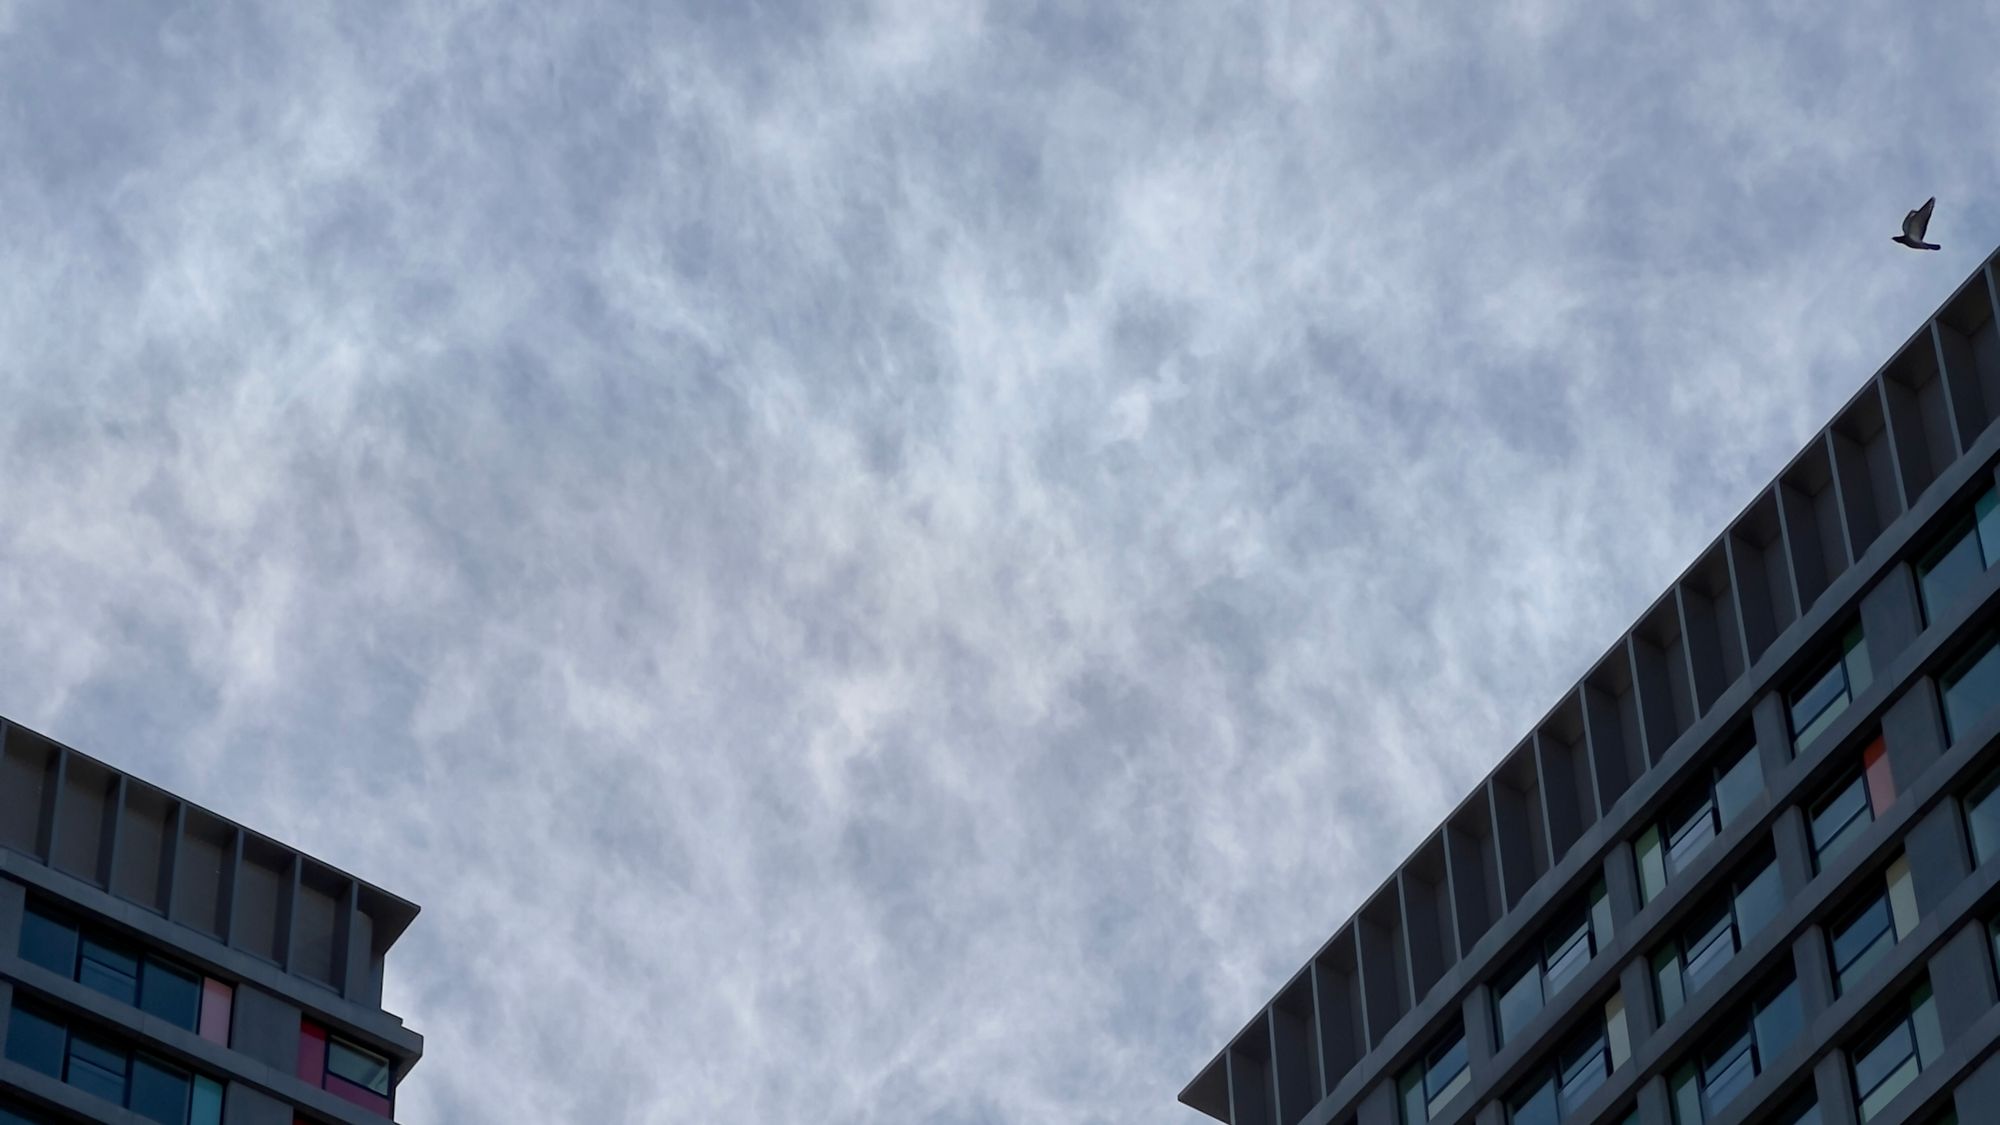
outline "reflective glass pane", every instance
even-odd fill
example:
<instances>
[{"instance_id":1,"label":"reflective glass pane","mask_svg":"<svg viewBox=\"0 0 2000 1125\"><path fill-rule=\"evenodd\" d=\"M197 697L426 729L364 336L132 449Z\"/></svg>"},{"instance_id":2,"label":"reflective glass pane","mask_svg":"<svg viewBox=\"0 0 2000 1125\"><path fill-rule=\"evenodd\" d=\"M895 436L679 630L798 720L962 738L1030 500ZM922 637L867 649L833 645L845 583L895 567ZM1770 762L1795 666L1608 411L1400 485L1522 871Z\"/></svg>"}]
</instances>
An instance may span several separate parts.
<instances>
[{"instance_id":1,"label":"reflective glass pane","mask_svg":"<svg viewBox=\"0 0 2000 1125\"><path fill-rule=\"evenodd\" d=\"M1976 858L1982 863L2000 854L2000 770L1990 775L1973 790L1966 803L1966 812L1969 830Z\"/></svg>"},{"instance_id":2,"label":"reflective glass pane","mask_svg":"<svg viewBox=\"0 0 2000 1125\"><path fill-rule=\"evenodd\" d=\"M200 1010L201 986L197 977L150 958L143 964L140 1006L143 1010L185 1030L196 1030Z\"/></svg>"},{"instance_id":3,"label":"reflective glass pane","mask_svg":"<svg viewBox=\"0 0 2000 1125\"><path fill-rule=\"evenodd\" d=\"M53 1077L60 1078L66 1046L66 1032L64 1026L35 1010L16 1005L10 1012L4 1053L6 1058Z\"/></svg>"},{"instance_id":4,"label":"reflective glass pane","mask_svg":"<svg viewBox=\"0 0 2000 1125\"><path fill-rule=\"evenodd\" d=\"M1767 1061L1781 1054L1797 1037L1803 1027L1804 1017L1798 990L1795 984L1789 984L1761 1005L1753 1018L1753 1025L1759 1056Z\"/></svg>"},{"instance_id":5,"label":"reflective glass pane","mask_svg":"<svg viewBox=\"0 0 2000 1125\"><path fill-rule=\"evenodd\" d=\"M1937 1060L1943 1050L1941 1030L1934 1000L1929 985L1921 986L1913 998L1911 1021L1920 1066L1929 1066Z\"/></svg>"},{"instance_id":6,"label":"reflective glass pane","mask_svg":"<svg viewBox=\"0 0 2000 1125\"><path fill-rule=\"evenodd\" d=\"M1412 1067L1399 1078L1398 1085L1403 1125L1421 1125L1429 1119L1421 1078L1421 1067Z\"/></svg>"},{"instance_id":7,"label":"reflective glass pane","mask_svg":"<svg viewBox=\"0 0 2000 1125\"><path fill-rule=\"evenodd\" d=\"M1916 1060L1912 1057L1904 1060L1884 1077L1860 1102L1860 1117L1863 1122L1870 1121L1920 1074Z\"/></svg>"},{"instance_id":8,"label":"reflective glass pane","mask_svg":"<svg viewBox=\"0 0 2000 1125\"><path fill-rule=\"evenodd\" d=\"M1670 945L1655 955L1653 962L1657 996L1659 1000L1662 1020L1671 1017L1684 1003L1685 995L1680 968L1680 956L1678 946Z\"/></svg>"},{"instance_id":9,"label":"reflective glass pane","mask_svg":"<svg viewBox=\"0 0 2000 1125\"><path fill-rule=\"evenodd\" d=\"M1858 622L1848 633L1843 641L1844 653L1843 659L1850 698L1866 689L1872 681L1872 670L1862 630Z\"/></svg>"},{"instance_id":10,"label":"reflective glass pane","mask_svg":"<svg viewBox=\"0 0 2000 1125\"><path fill-rule=\"evenodd\" d=\"M1682 1067L1675 1075L1671 1083L1671 1097L1675 1125L1699 1125L1706 1120L1702 1108L1699 1083L1695 1067L1691 1064Z\"/></svg>"},{"instance_id":11,"label":"reflective glass pane","mask_svg":"<svg viewBox=\"0 0 2000 1125\"><path fill-rule=\"evenodd\" d=\"M1592 932L1592 944L1593 952L1606 948L1614 935L1612 915L1606 884L1600 879L1590 890L1588 910Z\"/></svg>"},{"instance_id":12,"label":"reflective glass pane","mask_svg":"<svg viewBox=\"0 0 2000 1125\"><path fill-rule=\"evenodd\" d=\"M1469 1070L1462 1069L1441 1088L1430 1095L1428 1106L1429 1113L1434 1118L1447 1108L1455 1097L1469 1085Z\"/></svg>"},{"instance_id":13,"label":"reflective glass pane","mask_svg":"<svg viewBox=\"0 0 2000 1125\"><path fill-rule=\"evenodd\" d=\"M1864 1098L1906 1062L1915 1063L1915 1044L1907 1019L1892 1026L1866 1047L1852 1062L1857 1090Z\"/></svg>"},{"instance_id":14,"label":"reflective glass pane","mask_svg":"<svg viewBox=\"0 0 2000 1125\"><path fill-rule=\"evenodd\" d=\"M1502 1042L1519 1032L1540 1010L1543 1004L1540 966L1538 962L1526 967L1497 994L1496 1011L1499 1034Z\"/></svg>"},{"instance_id":15,"label":"reflective glass pane","mask_svg":"<svg viewBox=\"0 0 2000 1125\"><path fill-rule=\"evenodd\" d=\"M76 971L77 931L73 925L30 907L23 914L19 951L21 958L58 974L67 979L73 979Z\"/></svg>"},{"instance_id":16,"label":"reflective glass pane","mask_svg":"<svg viewBox=\"0 0 2000 1125\"><path fill-rule=\"evenodd\" d=\"M220 1083L204 1076L196 1075L190 1101L189 1125L221 1125L223 1100L223 1089Z\"/></svg>"},{"instance_id":17,"label":"reflective glass pane","mask_svg":"<svg viewBox=\"0 0 2000 1125\"><path fill-rule=\"evenodd\" d=\"M128 1005L136 1005L138 997L138 960L134 954L123 948L87 938L82 942L82 952L77 979L87 986Z\"/></svg>"},{"instance_id":18,"label":"reflective glass pane","mask_svg":"<svg viewBox=\"0 0 2000 1125\"><path fill-rule=\"evenodd\" d=\"M1721 823L1726 826L1764 790L1760 761L1754 746L1739 757L1718 779L1716 789L1716 806Z\"/></svg>"},{"instance_id":19,"label":"reflective glass pane","mask_svg":"<svg viewBox=\"0 0 2000 1125\"><path fill-rule=\"evenodd\" d=\"M1970 521L1952 529L1950 542L1925 561L1919 569L1919 581L1926 621L1934 621L1964 593L1983 572L1986 564L1982 558L1979 537Z\"/></svg>"},{"instance_id":20,"label":"reflective glass pane","mask_svg":"<svg viewBox=\"0 0 2000 1125\"><path fill-rule=\"evenodd\" d=\"M1509 1120L1511 1125L1560 1125L1553 1080L1546 1079L1524 1093L1516 1096L1510 1106Z\"/></svg>"},{"instance_id":21,"label":"reflective glass pane","mask_svg":"<svg viewBox=\"0 0 2000 1125\"><path fill-rule=\"evenodd\" d=\"M1868 807L1863 778L1859 774L1820 806L1812 817L1812 835L1816 856L1822 865L1852 838L1853 830L1857 825L1868 823Z\"/></svg>"},{"instance_id":22,"label":"reflective glass pane","mask_svg":"<svg viewBox=\"0 0 2000 1125\"><path fill-rule=\"evenodd\" d=\"M1753 877L1737 888L1734 904L1739 940L1746 943L1759 932L1779 911L1783 904L1783 896L1776 861L1768 861Z\"/></svg>"},{"instance_id":23,"label":"reflective glass pane","mask_svg":"<svg viewBox=\"0 0 2000 1125\"><path fill-rule=\"evenodd\" d=\"M1649 902L1664 890L1667 879L1660 834L1657 828L1649 828L1634 844L1643 901Z\"/></svg>"},{"instance_id":24,"label":"reflective glass pane","mask_svg":"<svg viewBox=\"0 0 2000 1125\"><path fill-rule=\"evenodd\" d=\"M1737 947L1733 926L1727 912L1719 912L1707 921L1706 928L1689 933L1684 955L1683 981L1686 991L1694 992L1718 973L1735 953Z\"/></svg>"},{"instance_id":25,"label":"reflective glass pane","mask_svg":"<svg viewBox=\"0 0 2000 1125\"><path fill-rule=\"evenodd\" d=\"M1849 976L1864 969L1861 959L1875 950L1882 939L1893 935L1893 920L1886 894L1869 903L1858 912L1835 927L1830 936L1834 967L1844 986Z\"/></svg>"},{"instance_id":26,"label":"reflective glass pane","mask_svg":"<svg viewBox=\"0 0 2000 1125\"><path fill-rule=\"evenodd\" d=\"M80 1033L70 1037L65 1081L69 1084L122 1106L125 1100L127 1055L122 1049Z\"/></svg>"},{"instance_id":27,"label":"reflective glass pane","mask_svg":"<svg viewBox=\"0 0 2000 1125\"><path fill-rule=\"evenodd\" d=\"M1720 1060L1717 1066L1708 1070L1705 1076L1704 1087L1707 1111L1711 1114L1717 1113L1755 1079L1756 1071L1753 1058L1746 1040L1740 1052Z\"/></svg>"},{"instance_id":28,"label":"reflective glass pane","mask_svg":"<svg viewBox=\"0 0 2000 1125\"><path fill-rule=\"evenodd\" d=\"M1989 640L1985 649L1968 664L1960 667L1944 684L1945 707L1948 732L1954 741L1987 713L1994 703L2000 700L2000 646L1996 646Z\"/></svg>"},{"instance_id":29,"label":"reflective glass pane","mask_svg":"<svg viewBox=\"0 0 2000 1125\"><path fill-rule=\"evenodd\" d=\"M336 1038L330 1041L327 1065L328 1072L345 1079L383 1096L388 1096L390 1089L390 1066L388 1058Z\"/></svg>"},{"instance_id":30,"label":"reflective glass pane","mask_svg":"<svg viewBox=\"0 0 2000 1125\"><path fill-rule=\"evenodd\" d=\"M1570 934L1564 944L1550 952L1547 970L1547 993L1554 994L1567 981L1583 969L1589 962L1591 955L1588 927L1580 926Z\"/></svg>"},{"instance_id":31,"label":"reflective glass pane","mask_svg":"<svg viewBox=\"0 0 2000 1125\"><path fill-rule=\"evenodd\" d=\"M1600 1031L1588 1037L1577 1040L1566 1049L1560 1059L1560 1100L1564 1113L1573 1110L1601 1085L1608 1073L1605 1039Z\"/></svg>"},{"instance_id":32,"label":"reflective glass pane","mask_svg":"<svg viewBox=\"0 0 2000 1125\"><path fill-rule=\"evenodd\" d=\"M1434 1098L1447 1088L1457 1077L1466 1071L1468 1058L1464 1037L1460 1035L1435 1054L1425 1073L1425 1087L1428 1094ZM386 1080L386 1067L383 1074Z\"/></svg>"},{"instance_id":33,"label":"reflective glass pane","mask_svg":"<svg viewBox=\"0 0 2000 1125\"><path fill-rule=\"evenodd\" d=\"M1686 868L1715 836L1713 804L1703 801L1690 816L1675 827L1667 846L1666 865L1669 876Z\"/></svg>"},{"instance_id":34,"label":"reflective glass pane","mask_svg":"<svg viewBox=\"0 0 2000 1125\"><path fill-rule=\"evenodd\" d=\"M190 1086L190 1076L186 1071L144 1054L133 1059L131 1085L128 1107L144 1118L166 1125L186 1125Z\"/></svg>"}]
</instances>

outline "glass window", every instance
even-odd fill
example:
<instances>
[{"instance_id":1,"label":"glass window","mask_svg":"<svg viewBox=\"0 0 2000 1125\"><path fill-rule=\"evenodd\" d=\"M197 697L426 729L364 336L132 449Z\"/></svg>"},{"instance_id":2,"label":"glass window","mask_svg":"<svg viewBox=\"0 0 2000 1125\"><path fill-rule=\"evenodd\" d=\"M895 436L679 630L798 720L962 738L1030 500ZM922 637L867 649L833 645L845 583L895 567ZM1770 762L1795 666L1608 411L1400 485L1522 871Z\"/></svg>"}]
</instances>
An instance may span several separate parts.
<instances>
[{"instance_id":1,"label":"glass window","mask_svg":"<svg viewBox=\"0 0 2000 1125\"><path fill-rule=\"evenodd\" d=\"M1836 923L1829 935L1837 990L1844 993L1853 982L1895 944L1895 933L1886 892L1862 904L1860 908Z\"/></svg>"},{"instance_id":2,"label":"glass window","mask_svg":"<svg viewBox=\"0 0 2000 1125\"><path fill-rule=\"evenodd\" d=\"M1746 943L1763 929L1782 907L1784 900L1775 859L1766 854L1752 876L1736 883L1734 887L1734 907L1740 942Z\"/></svg>"},{"instance_id":3,"label":"glass window","mask_svg":"<svg viewBox=\"0 0 2000 1125\"><path fill-rule=\"evenodd\" d=\"M142 967L141 1009L185 1030L195 1031L199 1020L201 1001L201 985L198 978L149 956Z\"/></svg>"},{"instance_id":4,"label":"glass window","mask_svg":"<svg viewBox=\"0 0 2000 1125\"><path fill-rule=\"evenodd\" d=\"M1694 912L1672 940L1655 952L1651 960L1662 1019L1671 1017L1692 993L1714 978L1743 946L1772 918L1781 902L1775 863L1767 853L1753 860L1755 872L1746 879L1741 877Z\"/></svg>"},{"instance_id":5,"label":"glass window","mask_svg":"<svg viewBox=\"0 0 2000 1125\"><path fill-rule=\"evenodd\" d=\"M1851 1055L1851 1069L1862 1122L1870 1121L1942 1053L1942 1038L1930 989L1927 983L1918 987L1910 996L1906 1007L1896 1020L1868 1036Z\"/></svg>"},{"instance_id":6,"label":"glass window","mask_svg":"<svg viewBox=\"0 0 2000 1125\"><path fill-rule=\"evenodd\" d=\"M87 936L82 943L82 952L77 979L83 984L128 1005L136 1005L138 1000L138 956L125 947L111 944Z\"/></svg>"},{"instance_id":7,"label":"glass window","mask_svg":"<svg viewBox=\"0 0 2000 1125\"><path fill-rule=\"evenodd\" d=\"M1611 928L1608 897L1603 880L1597 881L1584 896L1551 924L1538 948L1523 957L1495 982L1496 1031L1502 1044L1528 1024L1541 1009L1547 998L1556 994L1570 980L1577 975L1610 940Z\"/></svg>"},{"instance_id":8,"label":"glass window","mask_svg":"<svg viewBox=\"0 0 2000 1125\"><path fill-rule=\"evenodd\" d=\"M157 1059L142 1054L133 1059L129 1108L142 1117L166 1125L186 1125L191 1079L187 1072Z\"/></svg>"},{"instance_id":9,"label":"glass window","mask_svg":"<svg viewBox=\"0 0 2000 1125\"><path fill-rule=\"evenodd\" d=\"M1554 1080L1545 1076L1511 1100L1509 1110L1510 1125L1559 1125L1560 1120Z\"/></svg>"},{"instance_id":10,"label":"glass window","mask_svg":"<svg viewBox=\"0 0 2000 1125\"><path fill-rule=\"evenodd\" d=\"M1809 1091L1800 1095L1775 1114L1769 1121L1769 1125L1822 1125L1823 1120L1814 1094Z\"/></svg>"},{"instance_id":11,"label":"glass window","mask_svg":"<svg viewBox=\"0 0 2000 1125\"><path fill-rule=\"evenodd\" d=\"M122 1106L126 1100L128 1058L126 1052L89 1034L80 1032L70 1035L65 1080L68 1084Z\"/></svg>"},{"instance_id":12,"label":"glass window","mask_svg":"<svg viewBox=\"0 0 2000 1125\"><path fill-rule=\"evenodd\" d=\"M76 973L77 933L74 925L46 913L31 904L23 913L19 954L23 959L72 980Z\"/></svg>"},{"instance_id":13,"label":"glass window","mask_svg":"<svg viewBox=\"0 0 2000 1125\"><path fill-rule=\"evenodd\" d=\"M1796 1039L1803 1026L1803 1013L1794 981L1787 975L1780 986L1765 993L1751 1006L1702 1036L1703 1045L1696 1056L1675 1071L1670 1081L1670 1100L1677 1125L1697 1125L1711 1119L1768 1067L1771 1061Z\"/></svg>"},{"instance_id":14,"label":"glass window","mask_svg":"<svg viewBox=\"0 0 2000 1125\"><path fill-rule=\"evenodd\" d=\"M1811 832L1817 866L1822 867L1873 820L1862 774L1857 772L1816 805L1811 816Z\"/></svg>"},{"instance_id":15,"label":"glass window","mask_svg":"<svg viewBox=\"0 0 2000 1125\"><path fill-rule=\"evenodd\" d=\"M1601 1028L1589 1028L1586 1034L1571 1041L1559 1054L1559 1102L1564 1115L1574 1111L1601 1086L1610 1073L1608 1045Z\"/></svg>"},{"instance_id":16,"label":"glass window","mask_svg":"<svg viewBox=\"0 0 2000 1125\"><path fill-rule=\"evenodd\" d=\"M1977 782L1965 800L1965 807L1969 833L1976 861L1983 863L2000 853L2000 769L1996 769Z\"/></svg>"},{"instance_id":17,"label":"glass window","mask_svg":"<svg viewBox=\"0 0 2000 1125\"><path fill-rule=\"evenodd\" d=\"M1844 711L1854 695L1864 690L1873 677L1861 628L1858 623L1849 628L1841 642L1841 654L1806 680L1790 697L1790 714L1795 752L1809 746Z\"/></svg>"},{"instance_id":18,"label":"glass window","mask_svg":"<svg viewBox=\"0 0 2000 1125\"><path fill-rule=\"evenodd\" d=\"M1948 737L1954 742L1985 715L1996 701L2000 701L2000 646L1990 634L1980 643L1976 652L1970 655L1943 678L1943 690Z\"/></svg>"},{"instance_id":19,"label":"glass window","mask_svg":"<svg viewBox=\"0 0 2000 1125\"><path fill-rule=\"evenodd\" d=\"M1926 622L1933 622L1968 589L1985 569L1977 527L1969 515L1945 533L1944 541L1919 563L1918 572L1920 590Z\"/></svg>"},{"instance_id":20,"label":"glass window","mask_svg":"<svg viewBox=\"0 0 2000 1125\"><path fill-rule=\"evenodd\" d=\"M1761 767L1754 744L1741 746L1709 767L1667 810L1656 824L1649 826L1634 842L1642 903L1656 898L1675 874L1687 868L1712 840L1763 791Z\"/></svg>"},{"instance_id":21,"label":"glass window","mask_svg":"<svg viewBox=\"0 0 2000 1125\"><path fill-rule=\"evenodd\" d=\"M60 1078L66 1043L66 1032L63 1025L33 1008L16 1003L11 1009L4 1052L6 1058L55 1078Z\"/></svg>"},{"instance_id":22,"label":"glass window","mask_svg":"<svg viewBox=\"0 0 2000 1125\"><path fill-rule=\"evenodd\" d=\"M390 1094L390 1062L386 1057L338 1038L330 1038L327 1066L328 1072L385 1097ZM1461 1032L1434 1056L1426 1071L1426 1091L1431 1101L1431 1113L1442 1107L1442 1099L1446 1100L1464 1086L1467 1077L1465 1044Z\"/></svg>"},{"instance_id":23,"label":"glass window","mask_svg":"<svg viewBox=\"0 0 2000 1125\"><path fill-rule=\"evenodd\" d=\"M223 1089L220 1083L205 1076L197 1075L194 1079L190 1102L189 1125L222 1125Z\"/></svg>"}]
</instances>

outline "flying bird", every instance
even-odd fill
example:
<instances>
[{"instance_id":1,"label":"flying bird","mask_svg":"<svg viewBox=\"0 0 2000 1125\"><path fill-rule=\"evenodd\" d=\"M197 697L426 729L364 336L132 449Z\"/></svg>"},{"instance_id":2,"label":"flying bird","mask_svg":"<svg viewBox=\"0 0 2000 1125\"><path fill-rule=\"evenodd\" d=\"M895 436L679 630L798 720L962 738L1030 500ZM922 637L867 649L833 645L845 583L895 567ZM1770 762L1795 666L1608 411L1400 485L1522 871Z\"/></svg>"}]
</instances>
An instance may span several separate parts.
<instances>
[{"instance_id":1,"label":"flying bird","mask_svg":"<svg viewBox=\"0 0 2000 1125\"><path fill-rule=\"evenodd\" d=\"M1893 238L1894 241L1912 249L1923 250L1938 250L1942 248L1937 244L1924 242L1927 227L1935 204L1935 198L1931 197L1919 208L1908 212L1902 224L1902 234Z\"/></svg>"}]
</instances>

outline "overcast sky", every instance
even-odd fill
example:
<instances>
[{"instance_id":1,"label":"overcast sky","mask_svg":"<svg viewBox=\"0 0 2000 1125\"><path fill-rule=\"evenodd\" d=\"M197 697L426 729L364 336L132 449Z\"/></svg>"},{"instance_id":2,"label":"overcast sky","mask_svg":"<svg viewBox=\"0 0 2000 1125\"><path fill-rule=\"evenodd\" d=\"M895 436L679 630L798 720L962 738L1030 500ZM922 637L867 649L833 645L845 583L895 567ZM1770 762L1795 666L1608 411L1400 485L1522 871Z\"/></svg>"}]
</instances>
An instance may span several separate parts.
<instances>
[{"instance_id":1,"label":"overcast sky","mask_svg":"<svg viewBox=\"0 0 2000 1125\"><path fill-rule=\"evenodd\" d=\"M1175 1094L2000 239L1996 7L1968 4L1823 4L959 3L952 0L349 4L0 1L0 711L422 903L390 966L386 1004L429 1038L398 1105L409 1122L1193 1123ZM1905 210L1936 194L1935 255L1890 244Z\"/></svg>"}]
</instances>

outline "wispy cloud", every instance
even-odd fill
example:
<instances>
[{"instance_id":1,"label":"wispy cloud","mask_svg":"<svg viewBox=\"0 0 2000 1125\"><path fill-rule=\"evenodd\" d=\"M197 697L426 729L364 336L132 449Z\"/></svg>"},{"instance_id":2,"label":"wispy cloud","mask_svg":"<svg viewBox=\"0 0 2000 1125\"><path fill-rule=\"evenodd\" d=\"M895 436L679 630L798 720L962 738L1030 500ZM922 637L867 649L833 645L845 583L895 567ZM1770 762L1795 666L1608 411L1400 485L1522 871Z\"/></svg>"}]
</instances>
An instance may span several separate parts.
<instances>
[{"instance_id":1,"label":"wispy cloud","mask_svg":"<svg viewBox=\"0 0 2000 1125\"><path fill-rule=\"evenodd\" d=\"M606 3L540 10L466 0L390 9L21 3L0 4L0 609L0 710L367 875L426 906L392 963L388 1002L430 1037L400 1105L410 1121L1178 1121L1172 1094L1996 240L1989 11L1872 7L1831 25L1713 5L1645 10L1521 3L1447 14L1408 6ZM1935 192L1943 255L1897 255L1886 241L1903 209Z\"/></svg>"}]
</instances>

